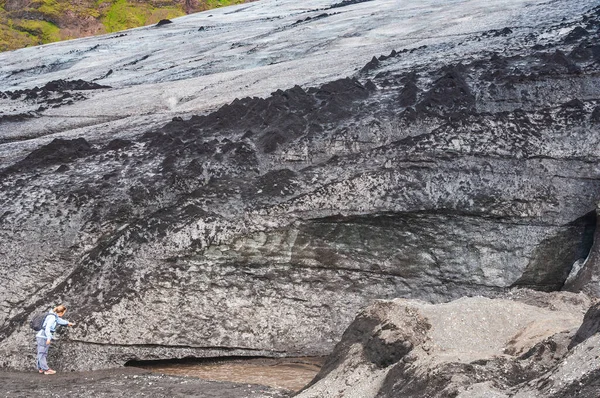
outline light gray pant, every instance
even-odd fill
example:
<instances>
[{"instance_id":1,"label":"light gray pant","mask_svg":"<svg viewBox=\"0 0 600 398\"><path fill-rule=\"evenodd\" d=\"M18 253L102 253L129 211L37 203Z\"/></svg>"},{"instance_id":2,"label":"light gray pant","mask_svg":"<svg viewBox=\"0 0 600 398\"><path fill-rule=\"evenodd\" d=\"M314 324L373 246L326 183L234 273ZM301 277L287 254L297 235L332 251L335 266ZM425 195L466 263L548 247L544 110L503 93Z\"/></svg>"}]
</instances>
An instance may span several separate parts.
<instances>
[{"instance_id":1,"label":"light gray pant","mask_svg":"<svg viewBox=\"0 0 600 398\"><path fill-rule=\"evenodd\" d=\"M47 357L50 345L45 343L47 338L37 337L37 368L45 371L49 369L47 362Z\"/></svg>"}]
</instances>

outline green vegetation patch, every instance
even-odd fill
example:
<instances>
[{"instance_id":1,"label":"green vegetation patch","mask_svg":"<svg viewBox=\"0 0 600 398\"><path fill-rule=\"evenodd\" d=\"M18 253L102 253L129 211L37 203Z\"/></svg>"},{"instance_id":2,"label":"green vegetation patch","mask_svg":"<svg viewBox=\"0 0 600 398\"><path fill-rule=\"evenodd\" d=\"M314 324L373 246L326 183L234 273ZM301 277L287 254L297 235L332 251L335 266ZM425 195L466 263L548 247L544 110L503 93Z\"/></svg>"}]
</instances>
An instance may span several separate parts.
<instances>
[{"instance_id":1,"label":"green vegetation patch","mask_svg":"<svg viewBox=\"0 0 600 398\"><path fill-rule=\"evenodd\" d=\"M247 2L244 0L206 0L206 4L209 9L227 6L238 4L241 4Z\"/></svg>"},{"instance_id":2,"label":"green vegetation patch","mask_svg":"<svg viewBox=\"0 0 600 398\"><path fill-rule=\"evenodd\" d=\"M16 49L40 44L39 39L30 35L25 32L21 32L16 30L9 26L2 23L0 26L0 51L8 51Z\"/></svg>"},{"instance_id":3,"label":"green vegetation patch","mask_svg":"<svg viewBox=\"0 0 600 398\"><path fill-rule=\"evenodd\" d=\"M126 0L114 0L101 21L105 27L107 32L114 32L155 23L162 19L168 19L180 16L185 15L184 10L179 6L173 6L156 8L149 4L145 3L131 3ZM106 3L104 0L99 5Z\"/></svg>"},{"instance_id":4,"label":"green vegetation patch","mask_svg":"<svg viewBox=\"0 0 600 398\"><path fill-rule=\"evenodd\" d=\"M35 38L39 38L39 44L44 44L61 40L60 29L54 24L50 22L34 20L21 20L14 24L15 29L26 33Z\"/></svg>"},{"instance_id":5,"label":"green vegetation patch","mask_svg":"<svg viewBox=\"0 0 600 398\"><path fill-rule=\"evenodd\" d=\"M62 4L55 0L39 0L31 3L30 6L32 8L37 8L38 11L50 17L55 18L59 18L64 11L67 7L69 3L62 3Z\"/></svg>"},{"instance_id":6,"label":"green vegetation patch","mask_svg":"<svg viewBox=\"0 0 600 398\"><path fill-rule=\"evenodd\" d=\"M34 45L44 44L69 38L78 37L78 29L91 25L77 25L77 18L89 21L91 16L95 21L95 32L103 33L102 25L108 33L157 23L162 19L171 19L185 15L184 2L166 0L162 1L120 0L80 0L76 1L60 0L31 0L17 11L13 12L6 11L7 0L0 0L0 51L6 51ZM249 0L199 0L197 9L208 9L244 3ZM16 17L23 15L24 10L28 19ZM60 28L65 28L62 33Z\"/></svg>"}]
</instances>

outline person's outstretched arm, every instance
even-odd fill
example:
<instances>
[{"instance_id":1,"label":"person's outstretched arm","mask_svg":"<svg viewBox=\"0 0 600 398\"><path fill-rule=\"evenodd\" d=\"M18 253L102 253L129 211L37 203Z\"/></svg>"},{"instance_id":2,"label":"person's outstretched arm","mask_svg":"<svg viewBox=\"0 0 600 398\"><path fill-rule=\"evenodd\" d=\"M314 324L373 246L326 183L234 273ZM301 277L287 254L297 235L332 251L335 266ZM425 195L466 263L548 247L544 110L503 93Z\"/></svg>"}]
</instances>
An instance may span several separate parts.
<instances>
[{"instance_id":1,"label":"person's outstretched arm","mask_svg":"<svg viewBox=\"0 0 600 398\"><path fill-rule=\"evenodd\" d=\"M68 321L58 316L56 320L59 325L66 326L72 326L75 324L73 323Z\"/></svg>"}]
</instances>

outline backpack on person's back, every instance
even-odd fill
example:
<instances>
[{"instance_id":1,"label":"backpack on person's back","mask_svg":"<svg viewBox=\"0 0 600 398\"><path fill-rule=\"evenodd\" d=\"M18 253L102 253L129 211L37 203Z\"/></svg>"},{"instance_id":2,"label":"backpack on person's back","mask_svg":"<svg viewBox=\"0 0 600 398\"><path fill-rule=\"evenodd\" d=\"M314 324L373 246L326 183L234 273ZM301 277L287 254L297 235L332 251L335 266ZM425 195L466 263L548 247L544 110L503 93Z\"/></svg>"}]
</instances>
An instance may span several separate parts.
<instances>
[{"instance_id":1,"label":"backpack on person's back","mask_svg":"<svg viewBox=\"0 0 600 398\"><path fill-rule=\"evenodd\" d=\"M30 327L35 331L37 331L42 330L46 317L50 315L57 317L57 315L53 313L49 312L45 312L41 313L38 313L34 315L30 322Z\"/></svg>"}]
</instances>

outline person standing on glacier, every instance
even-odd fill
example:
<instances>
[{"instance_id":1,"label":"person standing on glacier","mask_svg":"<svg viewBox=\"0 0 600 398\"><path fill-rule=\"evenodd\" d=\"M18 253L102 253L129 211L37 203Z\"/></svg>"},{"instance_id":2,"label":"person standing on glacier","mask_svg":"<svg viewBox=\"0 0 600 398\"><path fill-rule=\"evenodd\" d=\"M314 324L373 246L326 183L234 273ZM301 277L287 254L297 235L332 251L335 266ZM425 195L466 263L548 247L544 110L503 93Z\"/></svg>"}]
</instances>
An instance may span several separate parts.
<instances>
[{"instance_id":1,"label":"person standing on glacier","mask_svg":"<svg viewBox=\"0 0 600 398\"><path fill-rule=\"evenodd\" d=\"M54 374L57 372L51 369L50 369L47 363L47 357L51 341L56 338L54 336L57 325L66 326L74 326L75 324L66 320L62 319L62 317L66 312L67 309L63 304L56 307L46 315L40 331L36 334L37 346L37 360L36 364L39 372L48 375Z\"/></svg>"}]
</instances>

